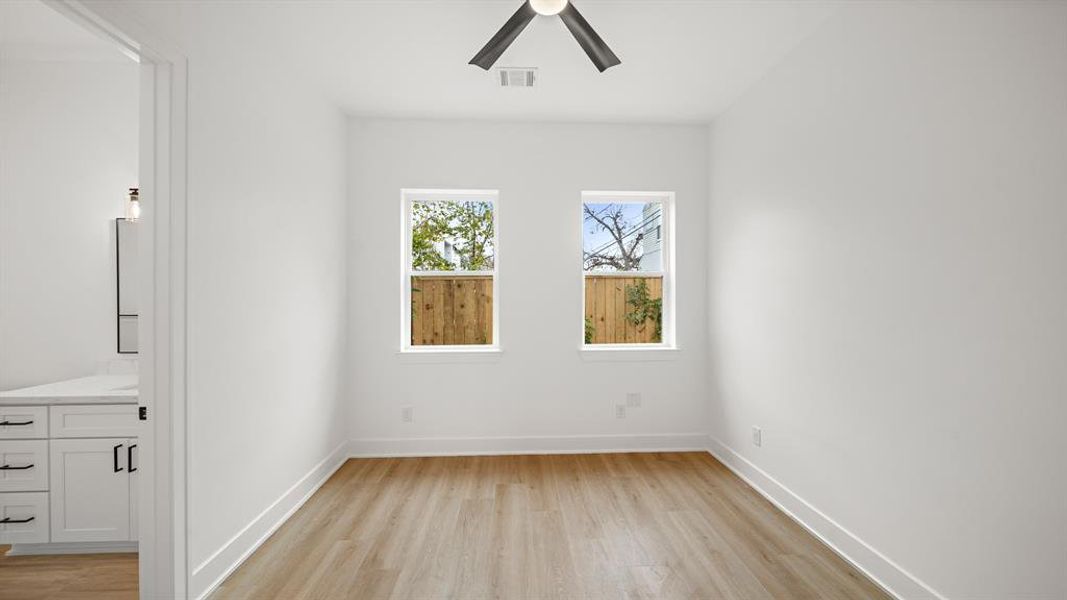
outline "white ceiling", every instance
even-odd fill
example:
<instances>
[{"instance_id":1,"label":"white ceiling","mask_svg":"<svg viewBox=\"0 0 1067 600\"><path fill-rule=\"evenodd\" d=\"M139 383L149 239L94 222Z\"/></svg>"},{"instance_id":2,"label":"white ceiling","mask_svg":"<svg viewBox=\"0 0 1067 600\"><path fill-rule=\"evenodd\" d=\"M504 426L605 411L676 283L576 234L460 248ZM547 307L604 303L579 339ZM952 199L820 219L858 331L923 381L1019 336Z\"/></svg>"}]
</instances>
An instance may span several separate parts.
<instances>
[{"instance_id":1,"label":"white ceiling","mask_svg":"<svg viewBox=\"0 0 1067 600\"><path fill-rule=\"evenodd\" d=\"M48 6L37 0L0 0L0 57L16 60L57 60L130 61L117 48L97 37Z\"/></svg>"},{"instance_id":2,"label":"white ceiling","mask_svg":"<svg viewBox=\"0 0 1067 600\"><path fill-rule=\"evenodd\" d=\"M181 22L222 41L224 45L292 74L302 84L320 88L351 114L396 117L619 122L692 123L709 122L817 28L840 6L840 0L768 0L746 1L692 0L575 0L576 5L624 63L600 75L557 16L536 18L496 65L539 67L539 83L534 89L502 89L489 74L467 63L521 4L519 0L142 0L136 10L150 12L169 26ZM0 0L0 46L7 48L41 46L72 48L105 45L35 0Z\"/></svg>"},{"instance_id":3,"label":"white ceiling","mask_svg":"<svg viewBox=\"0 0 1067 600\"><path fill-rule=\"evenodd\" d=\"M539 82L535 89L501 89L488 73L466 63L515 11L523 0L384 0L330 1L314 0L297 2L191 2L169 7L181 18L204 22L249 48L273 48L265 58L291 69L326 89L347 111L359 115L406 117L694 123L710 121L826 20L841 3L828 1L576 0L575 4L624 62L600 75L557 17L537 17L496 65L539 67Z\"/></svg>"}]
</instances>

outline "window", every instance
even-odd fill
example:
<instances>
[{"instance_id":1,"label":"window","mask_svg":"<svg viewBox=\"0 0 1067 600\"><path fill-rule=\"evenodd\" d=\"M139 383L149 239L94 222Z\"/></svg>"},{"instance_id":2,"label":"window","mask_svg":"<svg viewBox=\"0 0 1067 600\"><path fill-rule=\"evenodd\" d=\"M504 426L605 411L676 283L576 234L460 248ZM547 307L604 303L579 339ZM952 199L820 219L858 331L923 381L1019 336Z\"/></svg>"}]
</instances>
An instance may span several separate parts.
<instances>
[{"instance_id":1,"label":"window","mask_svg":"<svg viewBox=\"0 0 1067 600\"><path fill-rule=\"evenodd\" d=\"M497 191L403 190L403 282L401 349L405 351L494 350L498 346L497 269Z\"/></svg>"},{"instance_id":2,"label":"window","mask_svg":"<svg viewBox=\"0 0 1067 600\"><path fill-rule=\"evenodd\" d=\"M583 324L584 346L591 349L606 349L614 346L637 347L673 347L672 274L672 254L671 249L673 193L585 192L582 196L583 291Z\"/></svg>"}]
</instances>

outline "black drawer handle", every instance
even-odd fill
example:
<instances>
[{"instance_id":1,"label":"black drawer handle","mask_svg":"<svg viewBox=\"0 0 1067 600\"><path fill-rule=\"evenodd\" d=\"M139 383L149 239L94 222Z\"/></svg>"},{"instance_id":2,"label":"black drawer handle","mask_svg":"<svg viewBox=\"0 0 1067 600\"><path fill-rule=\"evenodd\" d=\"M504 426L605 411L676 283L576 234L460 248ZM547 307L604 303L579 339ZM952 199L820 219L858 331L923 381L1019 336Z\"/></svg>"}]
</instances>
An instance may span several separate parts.
<instances>
[{"instance_id":1,"label":"black drawer handle","mask_svg":"<svg viewBox=\"0 0 1067 600\"><path fill-rule=\"evenodd\" d=\"M0 426L26 426L31 425L35 422L32 420L23 422L5 421L0 421Z\"/></svg>"},{"instance_id":2,"label":"black drawer handle","mask_svg":"<svg viewBox=\"0 0 1067 600\"><path fill-rule=\"evenodd\" d=\"M118 444L113 447L113 469L116 474L124 470L119 466L119 460L118 456L119 450L124 444Z\"/></svg>"},{"instance_id":3,"label":"black drawer handle","mask_svg":"<svg viewBox=\"0 0 1067 600\"><path fill-rule=\"evenodd\" d=\"M133 450L137 447L137 443L132 445L128 446L127 451L127 469L130 474L138 470L137 468L133 466Z\"/></svg>"},{"instance_id":4,"label":"black drawer handle","mask_svg":"<svg viewBox=\"0 0 1067 600\"><path fill-rule=\"evenodd\" d=\"M5 518L0 520L0 524L8 524L27 523L35 520L35 517L28 517L30 518L18 520L17 519Z\"/></svg>"},{"instance_id":5,"label":"black drawer handle","mask_svg":"<svg viewBox=\"0 0 1067 600\"><path fill-rule=\"evenodd\" d=\"M19 467L15 467L8 465L4 465L0 466L0 471L15 470L27 470L33 468L35 464L30 464L28 465Z\"/></svg>"}]
</instances>

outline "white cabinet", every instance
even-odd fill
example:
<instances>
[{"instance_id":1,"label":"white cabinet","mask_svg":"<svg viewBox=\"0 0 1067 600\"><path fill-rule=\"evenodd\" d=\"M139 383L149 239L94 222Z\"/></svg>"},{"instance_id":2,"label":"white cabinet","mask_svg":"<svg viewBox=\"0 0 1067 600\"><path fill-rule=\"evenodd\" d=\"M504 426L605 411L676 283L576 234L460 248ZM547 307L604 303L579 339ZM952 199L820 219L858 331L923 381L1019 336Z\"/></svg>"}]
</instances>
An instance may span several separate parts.
<instances>
[{"instance_id":1,"label":"white cabinet","mask_svg":"<svg viewBox=\"0 0 1067 600\"><path fill-rule=\"evenodd\" d=\"M90 547L98 551L101 545L127 549L138 538L137 521L138 430L137 407L133 404L98 404L60 405L0 406L0 545L23 545L18 551L35 552L37 544L64 543L64 551L78 551L80 547Z\"/></svg>"},{"instance_id":2,"label":"white cabinet","mask_svg":"<svg viewBox=\"0 0 1067 600\"><path fill-rule=\"evenodd\" d=\"M136 440L127 438L105 438L101 439L54 439L50 441L51 461L51 542L87 542L130 541L134 539L132 521L135 516L131 510L135 488L131 483L131 466L136 473Z\"/></svg>"}]
</instances>

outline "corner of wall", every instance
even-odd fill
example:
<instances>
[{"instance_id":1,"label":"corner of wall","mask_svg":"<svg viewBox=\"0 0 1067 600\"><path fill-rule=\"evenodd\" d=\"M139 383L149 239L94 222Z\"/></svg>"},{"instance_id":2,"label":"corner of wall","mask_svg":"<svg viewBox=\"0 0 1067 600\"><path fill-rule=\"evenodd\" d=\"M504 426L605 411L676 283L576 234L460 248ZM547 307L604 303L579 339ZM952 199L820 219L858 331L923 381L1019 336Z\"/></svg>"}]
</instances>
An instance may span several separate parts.
<instances>
[{"instance_id":1,"label":"corner of wall","mask_svg":"<svg viewBox=\"0 0 1067 600\"><path fill-rule=\"evenodd\" d=\"M200 600L207 597L240 566L318 491L349 458L349 443L345 441L340 444L323 460L313 468L211 556L193 568L189 580L189 597Z\"/></svg>"},{"instance_id":2,"label":"corner of wall","mask_svg":"<svg viewBox=\"0 0 1067 600\"><path fill-rule=\"evenodd\" d=\"M771 503L894 597L904 600L946 600L946 598L845 528L733 449L721 442L712 435L708 435L708 452Z\"/></svg>"}]
</instances>

